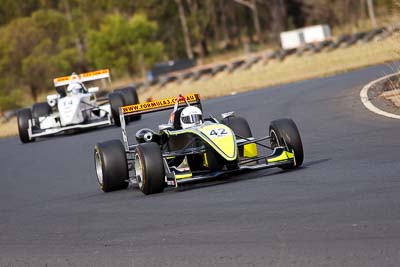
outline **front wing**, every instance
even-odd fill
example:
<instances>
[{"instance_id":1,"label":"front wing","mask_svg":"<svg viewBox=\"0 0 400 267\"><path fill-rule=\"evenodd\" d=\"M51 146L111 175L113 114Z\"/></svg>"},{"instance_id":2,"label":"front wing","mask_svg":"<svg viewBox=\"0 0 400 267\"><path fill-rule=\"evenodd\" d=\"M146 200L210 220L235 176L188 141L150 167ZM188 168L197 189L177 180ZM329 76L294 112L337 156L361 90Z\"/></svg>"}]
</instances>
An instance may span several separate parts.
<instances>
[{"instance_id":1,"label":"front wing","mask_svg":"<svg viewBox=\"0 0 400 267\"><path fill-rule=\"evenodd\" d=\"M212 179L232 174L236 174L258 170L284 166L291 165L295 164L295 160L294 153L288 151L283 147L277 147L270 156L266 157L261 157L256 159L258 162L263 161L262 163L258 163L253 165L241 164L239 162L239 168L231 170L211 171L213 172L207 171L191 172L190 170L186 171L181 171L175 168L169 168L166 162L164 163L167 171L166 176L166 181L167 185L172 186L178 187L178 185L181 185L199 181Z\"/></svg>"},{"instance_id":2,"label":"front wing","mask_svg":"<svg viewBox=\"0 0 400 267\"><path fill-rule=\"evenodd\" d=\"M113 123L110 115L106 117L108 118L104 119L100 119L87 123L83 124L79 124L61 127L56 127L43 130L36 130L32 127L32 123L33 122L29 121L29 127L28 129L29 137L32 138L47 136L54 135L68 130L77 129L83 129L99 127L99 126L112 125Z\"/></svg>"}]
</instances>

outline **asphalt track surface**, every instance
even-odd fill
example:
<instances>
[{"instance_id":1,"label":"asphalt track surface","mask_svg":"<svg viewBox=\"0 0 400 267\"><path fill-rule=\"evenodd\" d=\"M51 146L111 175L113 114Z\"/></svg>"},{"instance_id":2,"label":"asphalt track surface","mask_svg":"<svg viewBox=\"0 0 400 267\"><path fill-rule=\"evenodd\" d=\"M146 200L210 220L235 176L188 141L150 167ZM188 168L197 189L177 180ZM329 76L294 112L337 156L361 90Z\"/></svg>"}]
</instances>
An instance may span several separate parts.
<instances>
[{"instance_id":1,"label":"asphalt track surface","mask_svg":"<svg viewBox=\"0 0 400 267\"><path fill-rule=\"evenodd\" d=\"M95 176L93 157L93 145L97 142L121 137L119 129L114 127L73 135L43 139L31 144L22 145L17 138L1 139L0 145L0 266L400 266L400 121L379 116L367 110L360 101L359 93L362 86L374 79L392 72L390 65L381 65L326 78L312 80L204 101L203 106L206 114L217 114L232 110L248 119L255 136L265 135L269 121L283 117L293 117L301 132L305 151L305 161L303 167L295 171L285 172L275 169L259 171L209 183L168 190L161 194L145 196L136 188L105 194L99 190ZM153 127L167 120L167 112L143 116L141 121L129 126L131 137L140 127Z\"/></svg>"}]
</instances>

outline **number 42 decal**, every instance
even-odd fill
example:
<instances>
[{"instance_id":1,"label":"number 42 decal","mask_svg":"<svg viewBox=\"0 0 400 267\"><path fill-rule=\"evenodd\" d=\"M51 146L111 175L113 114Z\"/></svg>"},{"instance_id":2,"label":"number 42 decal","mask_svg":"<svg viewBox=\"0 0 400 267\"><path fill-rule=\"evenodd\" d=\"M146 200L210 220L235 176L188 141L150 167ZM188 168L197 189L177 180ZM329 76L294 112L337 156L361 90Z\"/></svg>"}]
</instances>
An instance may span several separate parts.
<instances>
[{"instance_id":1,"label":"number 42 decal","mask_svg":"<svg viewBox=\"0 0 400 267\"><path fill-rule=\"evenodd\" d=\"M229 133L225 130L227 129L221 128L217 128L219 129L214 129L210 131L209 135L212 137L221 137L226 135Z\"/></svg>"}]
</instances>

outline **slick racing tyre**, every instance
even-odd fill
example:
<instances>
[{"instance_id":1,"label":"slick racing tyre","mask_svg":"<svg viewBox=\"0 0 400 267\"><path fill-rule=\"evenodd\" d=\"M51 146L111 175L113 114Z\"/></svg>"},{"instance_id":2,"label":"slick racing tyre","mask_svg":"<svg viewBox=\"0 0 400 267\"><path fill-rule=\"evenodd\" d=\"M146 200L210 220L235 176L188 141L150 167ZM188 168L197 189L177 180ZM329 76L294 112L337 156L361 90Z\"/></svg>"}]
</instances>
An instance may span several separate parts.
<instances>
[{"instance_id":1,"label":"slick racing tyre","mask_svg":"<svg viewBox=\"0 0 400 267\"><path fill-rule=\"evenodd\" d=\"M136 178L140 189L145 195L158 193L162 192L165 186L165 171L164 167L163 160L160 148L158 144L150 142L151 143L144 143L140 144L136 147L135 162L135 168Z\"/></svg>"},{"instance_id":2,"label":"slick racing tyre","mask_svg":"<svg viewBox=\"0 0 400 267\"><path fill-rule=\"evenodd\" d=\"M128 188L129 183L128 179L129 179L128 169L126 155L124 147L120 140L111 140L101 143L97 143L94 150L94 155L95 165L97 177L98 182L101 188L105 192L109 192Z\"/></svg>"},{"instance_id":3,"label":"slick racing tyre","mask_svg":"<svg viewBox=\"0 0 400 267\"><path fill-rule=\"evenodd\" d=\"M294 152L295 161L294 164L288 165L281 167L283 169L291 169L296 168L302 165L304 158L303 146L299 132L297 127L293 120L289 119L279 119L271 122L269 129L269 136L271 137L270 142L272 148L279 146L284 146L286 145L289 150Z\"/></svg>"},{"instance_id":4,"label":"slick racing tyre","mask_svg":"<svg viewBox=\"0 0 400 267\"><path fill-rule=\"evenodd\" d=\"M139 103L138 95L135 88L132 86L131 86L124 88L115 90L115 92L119 92L123 97L125 106L126 105L130 105L137 104ZM137 116L132 116L129 121L133 121L141 119L141 115L135 115Z\"/></svg>"},{"instance_id":5,"label":"slick racing tyre","mask_svg":"<svg viewBox=\"0 0 400 267\"><path fill-rule=\"evenodd\" d=\"M120 126L121 126L121 123L119 115L119 108L125 105L125 103L122 94L118 92L114 92L109 94L109 99L111 111L111 114L113 118L115 125Z\"/></svg>"},{"instance_id":6,"label":"slick racing tyre","mask_svg":"<svg viewBox=\"0 0 400 267\"><path fill-rule=\"evenodd\" d=\"M224 124L233 130L236 136L237 134L238 138L247 138L252 137L252 135L251 130L248 123L246 119L242 117L227 117L222 120L221 123Z\"/></svg>"},{"instance_id":7,"label":"slick racing tyre","mask_svg":"<svg viewBox=\"0 0 400 267\"><path fill-rule=\"evenodd\" d=\"M50 106L49 106L47 102L40 102L42 103L37 103L33 104L32 109L32 117L35 121L36 126L39 127L40 125L39 117L46 117L50 115L52 111Z\"/></svg>"},{"instance_id":8,"label":"slick racing tyre","mask_svg":"<svg viewBox=\"0 0 400 267\"><path fill-rule=\"evenodd\" d=\"M42 103L37 103L33 104L32 109L32 117L36 119L37 118L47 116L51 114L51 107L45 102L40 102Z\"/></svg>"},{"instance_id":9,"label":"slick racing tyre","mask_svg":"<svg viewBox=\"0 0 400 267\"><path fill-rule=\"evenodd\" d=\"M22 143L26 143L31 142L35 140L35 138L29 138L29 121L32 120L32 114L30 109L20 109L22 110L18 111L17 116L18 126L19 136Z\"/></svg>"}]
</instances>

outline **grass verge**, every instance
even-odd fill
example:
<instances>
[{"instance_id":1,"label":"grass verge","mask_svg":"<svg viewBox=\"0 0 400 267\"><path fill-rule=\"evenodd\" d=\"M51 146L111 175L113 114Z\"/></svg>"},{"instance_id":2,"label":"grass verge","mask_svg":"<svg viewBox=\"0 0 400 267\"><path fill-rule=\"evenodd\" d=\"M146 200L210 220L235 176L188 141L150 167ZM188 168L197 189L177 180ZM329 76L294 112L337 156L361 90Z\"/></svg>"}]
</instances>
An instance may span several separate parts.
<instances>
[{"instance_id":1,"label":"grass verge","mask_svg":"<svg viewBox=\"0 0 400 267\"><path fill-rule=\"evenodd\" d=\"M1 121L0 124L0 137L7 137L17 135L18 133L17 119L15 117L7 121Z\"/></svg>"}]
</instances>

